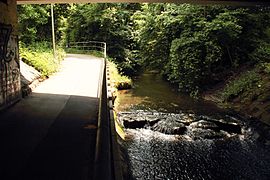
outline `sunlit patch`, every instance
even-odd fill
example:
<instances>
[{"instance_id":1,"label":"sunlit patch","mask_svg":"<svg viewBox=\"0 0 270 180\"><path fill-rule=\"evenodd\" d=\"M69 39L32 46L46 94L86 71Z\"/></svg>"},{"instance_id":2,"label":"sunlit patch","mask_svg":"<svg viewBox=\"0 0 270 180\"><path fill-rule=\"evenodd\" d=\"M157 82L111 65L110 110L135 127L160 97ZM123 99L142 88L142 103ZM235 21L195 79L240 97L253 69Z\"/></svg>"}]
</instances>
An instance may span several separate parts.
<instances>
[{"instance_id":1,"label":"sunlit patch","mask_svg":"<svg viewBox=\"0 0 270 180\"><path fill-rule=\"evenodd\" d=\"M120 137L121 138L124 140L128 138L129 138L125 132L124 132L123 128L119 125L117 121L115 121L115 128L117 133Z\"/></svg>"},{"instance_id":2,"label":"sunlit patch","mask_svg":"<svg viewBox=\"0 0 270 180\"><path fill-rule=\"evenodd\" d=\"M176 136L164 134L156 131L153 131L149 129L125 129L127 136L128 134L129 139L133 138L133 140L138 141L150 141L154 140L169 141L178 141L180 138L179 136ZM183 138L185 137L181 137L181 140Z\"/></svg>"},{"instance_id":3,"label":"sunlit patch","mask_svg":"<svg viewBox=\"0 0 270 180\"><path fill-rule=\"evenodd\" d=\"M55 94L71 96L75 96L92 97L97 98L98 94L99 76L101 69L101 63L100 59L95 59L90 56L86 55L73 55L75 56L65 58L65 60L61 62L61 66L62 70L52 76L37 87L34 90L35 93L51 94ZM77 79L80 77L80 80Z\"/></svg>"}]
</instances>

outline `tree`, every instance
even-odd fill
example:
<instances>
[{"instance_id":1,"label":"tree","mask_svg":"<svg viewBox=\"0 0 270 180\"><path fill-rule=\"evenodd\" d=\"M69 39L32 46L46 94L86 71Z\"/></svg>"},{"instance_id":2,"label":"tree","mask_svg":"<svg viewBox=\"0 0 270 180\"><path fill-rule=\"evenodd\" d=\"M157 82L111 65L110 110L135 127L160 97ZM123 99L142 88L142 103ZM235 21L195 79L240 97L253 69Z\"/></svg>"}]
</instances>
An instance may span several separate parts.
<instances>
[{"instance_id":1,"label":"tree","mask_svg":"<svg viewBox=\"0 0 270 180\"><path fill-rule=\"evenodd\" d=\"M51 28L48 24L48 18L50 17L49 10L49 6L47 5L21 5L19 6L18 7L18 16L20 37L20 41L29 44L33 43L37 41L41 41L48 40L50 37L51 32Z\"/></svg>"},{"instance_id":2,"label":"tree","mask_svg":"<svg viewBox=\"0 0 270 180\"><path fill-rule=\"evenodd\" d=\"M68 21L67 42L76 41L101 41L106 42L108 47L107 52L112 59L117 63L119 69L125 74L130 75L134 72L137 65L133 59L135 57L133 53L134 48L136 47L135 43L136 43L133 39L133 30L131 16L136 10L141 7L137 4L128 4L123 3L119 4L94 4L74 5L72 8L72 14L69 18Z\"/></svg>"},{"instance_id":3,"label":"tree","mask_svg":"<svg viewBox=\"0 0 270 180\"><path fill-rule=\"evenodd\" d=\"M18 5L18 16L20 37L20 41L24 43L25 44L32 44L36 42L51 42L51 16L50 12L51 6L49 5ZM65 19L69 14L69 9L70 5L68 4L62 4L60 5L54 5L55 23L56 38L57 42L59 42L63 36L64 31L66 24L64 23Z\"/></svg>"},{"instance_id":4,"label":"tree","mask_svg":"<svg viewBox=\"0 0 270 180\"><path fill-rule=\"evenodd\" d=\"M250 57L256 57L253 52L259 52L255 50L260 42L265 42L265 31L269 26L269 12L260 9L236 8L216 6L207 7L184 4L179 5L173 4L148 4L143 7L144 21L142 24L140 36L141 56L147 65L160 70L162 74L166 76L170 82L177 83L181 91L189 93L194 97L206 86L210 84L215 84L218 79L220 73L223 73L226 68L234 68L246 62L252 62L255 58Z\"/></svg>"}]
</instances>

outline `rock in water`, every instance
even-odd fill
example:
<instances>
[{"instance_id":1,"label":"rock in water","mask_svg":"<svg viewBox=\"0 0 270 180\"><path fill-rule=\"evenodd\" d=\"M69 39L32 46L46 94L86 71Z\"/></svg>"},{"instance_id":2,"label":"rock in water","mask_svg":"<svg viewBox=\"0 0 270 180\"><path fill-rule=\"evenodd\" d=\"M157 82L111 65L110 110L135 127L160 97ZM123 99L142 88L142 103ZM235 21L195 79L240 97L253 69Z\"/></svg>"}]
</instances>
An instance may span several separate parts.
<instances>
[{"instance_id":1,"label":"rock in water","mask_svg":"<svg viewBox=\"0 0 270 180\"><path fill-rule=\"evenodd\" d=\"M230 135L241 134L242 129L240 123L235 119L231 117L227 117L225 120L221 119L217 119L206 116L196 116L182 113L178 114L170 113L164 113L144 111L137 110L132 112L122 112L118 114L118 119L122 125L126 128L136 129L137 128L144 128L170 135L187 135L194 139L218 139L228 137L232 136Z\"/></svg>"},{"instance_id":2,"label":"rock in water","mask_svg":"<svg viewBox=\"0 0 270 180\"><path fill-rule=\"evenodd\" d=\"M173 134L183 135L186 131L187 130L186 126L182 123L168 119L165 119L161 120L154 124L151 128L152 130L160 132L166 134L170 134L175 135Z\"/></svg>"},{"instance_id":3,"label":"rock in water","mask_svg":"<svg viewBox=\"0 0 270 180\"><path fill-rule=\"evenodd\" d=\"M217 130L220 128L213 122L212 122L204 120L200 120L195 122L194 122L189 125L191 128L197 128L208 129Z\"/></svg>"}]
</instances>

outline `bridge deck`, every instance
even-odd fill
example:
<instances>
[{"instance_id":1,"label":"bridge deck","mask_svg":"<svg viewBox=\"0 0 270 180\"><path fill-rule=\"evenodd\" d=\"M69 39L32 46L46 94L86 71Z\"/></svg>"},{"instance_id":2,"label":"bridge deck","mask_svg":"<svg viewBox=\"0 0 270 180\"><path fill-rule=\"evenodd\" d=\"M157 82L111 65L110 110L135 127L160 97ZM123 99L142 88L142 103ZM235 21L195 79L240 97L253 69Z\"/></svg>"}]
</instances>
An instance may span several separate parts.
<instances>
[{"instance_id":1,"label":"bridge deck","mask_svg":"<svg viewBox=\"0 0 270 180\"><path fill-rule=\"evenodd\" d=\"M61 71L38 86L32 94L4 112L0 113L0 140L1 144L0 153L0 179L7 179L48 180L77 179L75 180L88 179L92 179L96 139L96 132L98 109L98 92L99 76L101 72L101 59L95 58L91 56L81 55L68 55L63 62Z\"/></svg>"}]
</instances>

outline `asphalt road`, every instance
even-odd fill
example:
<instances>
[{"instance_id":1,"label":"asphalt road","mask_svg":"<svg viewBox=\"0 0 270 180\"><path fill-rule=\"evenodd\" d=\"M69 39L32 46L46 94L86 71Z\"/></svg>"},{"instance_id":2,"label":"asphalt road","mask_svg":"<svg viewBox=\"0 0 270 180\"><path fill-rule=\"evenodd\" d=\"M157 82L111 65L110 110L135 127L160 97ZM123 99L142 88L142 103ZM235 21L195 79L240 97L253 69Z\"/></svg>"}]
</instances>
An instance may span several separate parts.
<instances>
[{"instance_id":1,"label":"asphalt road","mask_svg":"<svg viewBox=\"0 0 270 180\"><path fill-rule=\"evenodd\" d=\"M99 76L101 72L101 59L87 55L82 55L68 54L62 64L60 71L39 85L30 96L22 100L7 110L0 113L0 140L1 144L0 153L0 180L8 180L13 179L20 180L77 180L92 179L96 139L96 132L98 108L98 92Z\"/></svg>"}]
</instances>

